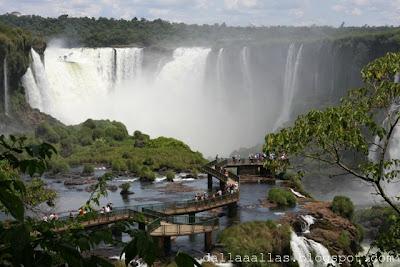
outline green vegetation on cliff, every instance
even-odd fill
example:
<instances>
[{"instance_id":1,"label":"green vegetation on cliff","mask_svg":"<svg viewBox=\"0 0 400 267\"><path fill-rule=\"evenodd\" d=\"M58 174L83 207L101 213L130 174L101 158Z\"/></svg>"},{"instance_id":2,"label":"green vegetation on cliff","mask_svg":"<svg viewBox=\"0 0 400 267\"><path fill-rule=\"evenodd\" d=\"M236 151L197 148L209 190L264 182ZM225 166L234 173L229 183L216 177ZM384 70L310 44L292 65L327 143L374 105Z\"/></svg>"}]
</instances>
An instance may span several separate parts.
<instances>
[{"instance_id":1,"label":"green vegetation on cliff","mask_svg":"<svg viewBox=\"0 0 400 267\"><path fill-rule=\"evenodd\" d=\"M182 142L172 138L161 137L153 139L137 130L131 137L128 133L127 129L122 123L114 121L104 120L97 121L89 119L83 123L75 126L65 126L59 123L51 123L45 122L39 125L35 132L35 138L51 143L60 150L60 155L52 160L50 165L55 172L61 172L66 170L64 165L103 164L111 167L113 171L120 172L129 172L150 180L155 179L154 171L161 171L172 170L176 171L187 170L193 171L201 167L205 162L201 153L192 151L187 145Z\"/></svg>"},{"instance_id":2,"label":"green vegetation on cliff","mask_svg":"<svg viewBox=\"0 0 400 267\"><path fill-rule=\"evenodd\" d=\"M262 263L262 260L267 261L270 257L268 253L271 253L271 257L274 260L275 256L282 257L282 255L290 255L290 240L291 230L289 225L278 225L271 221L266 221L264 222L258 221L248 222L226 228L221 234L219 238L220 242L224 245L225 250L233 256L232 260L237 261L240 266L281 266L268 263L269 262ZM257 262L253 262L243 263L239 264L239 257L243 260L246 255L250 257L254 254L257 258Z\"/></svg>"}]
</instances>

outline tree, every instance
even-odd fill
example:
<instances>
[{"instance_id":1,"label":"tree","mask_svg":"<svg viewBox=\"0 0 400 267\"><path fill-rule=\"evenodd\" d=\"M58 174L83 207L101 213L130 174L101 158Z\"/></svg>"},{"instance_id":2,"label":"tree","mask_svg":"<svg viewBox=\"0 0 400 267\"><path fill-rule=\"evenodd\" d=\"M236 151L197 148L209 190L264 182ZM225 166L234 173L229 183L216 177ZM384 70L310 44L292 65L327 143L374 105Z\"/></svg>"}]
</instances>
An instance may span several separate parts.
<instances>
[{"instance_id":1,"label":"tree","mask_svg":"<svg viewBox=\"0 0 400 267\"><path fill-rule=\"evenodd\" d=\"M276 133L267 134L264 151L272 152L278 155L284 153L290 156L290 161L272 160L267 158L266 167L277 172L284 170L289 167L295 167L293 162L298 162L298 159L305 159L327 165L334 168L330 175L334 177L340 175L351 175L372 185L385 202L400 216L400 208L395 198L389 196L383 187L383 183L390 183L398 179L400 160L389 153L390 146L394 145L393 140L400 117L398 101L400 96L400 84L395 82L395 76L400 70L400 53L390 53L368 64L362 71L362 76L364 83L364 87L352 90L343 98L338 106L326 108L325 110L313 110L304 115L299 116L292 127L285 128ZM399 246L396 253L400 252Z\"/></svg>"}]
</instances>

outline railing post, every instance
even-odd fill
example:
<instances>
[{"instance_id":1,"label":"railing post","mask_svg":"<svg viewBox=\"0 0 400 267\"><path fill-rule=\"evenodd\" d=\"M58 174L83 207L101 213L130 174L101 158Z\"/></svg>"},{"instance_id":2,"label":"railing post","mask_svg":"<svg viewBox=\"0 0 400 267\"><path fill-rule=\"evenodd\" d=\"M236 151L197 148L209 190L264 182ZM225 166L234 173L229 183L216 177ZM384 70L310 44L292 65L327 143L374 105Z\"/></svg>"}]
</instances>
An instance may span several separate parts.
<instances>
[{"instance_id":1,"label":"railing post","mask_svg":"<svg viewBox=\"0 0 400 267\"><path fill-rule=\"evenodd\" d=\"M213 182L212 177L212 175L210 174L208 174L208 190L211 191L212 191Z\"/></svg>"}]
</instances>

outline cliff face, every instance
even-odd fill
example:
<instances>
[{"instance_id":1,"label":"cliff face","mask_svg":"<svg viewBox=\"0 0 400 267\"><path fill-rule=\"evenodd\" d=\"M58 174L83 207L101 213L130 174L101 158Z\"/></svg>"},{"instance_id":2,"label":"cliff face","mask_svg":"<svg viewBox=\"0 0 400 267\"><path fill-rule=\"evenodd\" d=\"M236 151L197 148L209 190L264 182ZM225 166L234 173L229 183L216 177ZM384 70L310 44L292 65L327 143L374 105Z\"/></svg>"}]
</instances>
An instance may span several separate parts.
<instances>
[{"instance_id":1,"label":"cliff face","mask_svg":"<svg viewBox=\"0 0 400 267\"><path fill-rule=\"evenodd\" d=\"M0 24L0 114L0 134L6 134L18 132L23 132L32 129L32 126L49 117L39 112L32 110L25 100L24 91L21 85L21 78L25 73L30 63L30 51L32 47L39 51L43 52L45 48L45 43L39 39L34 38L28 33L19 29L8 27Z\"/></svg>"}]
</instances>

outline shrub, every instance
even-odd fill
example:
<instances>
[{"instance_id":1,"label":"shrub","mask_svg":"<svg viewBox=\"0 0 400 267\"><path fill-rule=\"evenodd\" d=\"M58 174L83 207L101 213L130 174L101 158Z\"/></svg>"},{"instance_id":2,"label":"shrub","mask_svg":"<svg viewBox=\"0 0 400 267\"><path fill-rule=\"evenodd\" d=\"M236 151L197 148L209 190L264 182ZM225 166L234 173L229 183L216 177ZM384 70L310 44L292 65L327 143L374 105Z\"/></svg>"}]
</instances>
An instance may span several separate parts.
<instances>
[{"instance_id":1,"label":"shrub","mask_svg":"<svg viewBox=\"0 0 400 267\"><path fill-rule=\"evenodd\" d=\"M350 219L353 217L354 211L354 206L350 198L343 196L335 196L332 203L332 211L337 214L338 214L343 217Z\"/></svg>"},{"instance_id":2,"label":"shrub","mask_svg":"<svg viewBox=\"0 0 400 267\"><path fill-rule=\"evenodd\" d=\"M127 170L127 166L125 162L121 159L114 159L111 164L111 167L113 171L125 171Z\"/></svg>"},{"instance_id":3,"label":"shrub","mask_svg":"<svg viewBox=\"0 0 400 267\"><path fill-rule=\"evenodd\" d=\"M130 190L131 184L129 183L124 183L120 185L121 190L120 194L125 194L129 193L129 188Z\"/></svg>"},{"instance_id":4,"label":"shrub","mask_svg":"<svg viewBox=\"0 0 400 267\"><path fill-rule=\"evenodd\" d=\"M94 173L94 166L91 164L84 164L82 172L83 175L93 175Z\"/></svg>"},{"instance_id":5,"label":"shrub","mask_svg":"<svg viewBox=\"0 0 400 267\"><path fill-rule=\"evenodd\" d=\"M272 188L268 193L268 200L278 205L279 206L292 206L296 205L297 201L296 197L290 192L285 189L279 188Z\"/></svg>"},{"instance_id":6,"label":"shrub","mask_svg":"<svg viewBox=\"0 0 400 267\"><path fill-rule=\"evenodd\" d=\"M140 166L136 161L132 160L127 160L126 163L128 170L133 173L139 173L141 168L140 167Z\"/></svg>"},{"instance_id":7,"label":"shrub","mask_svg":"<svg viewBox=\"0 0 400 267\"><path fill-rule=\"evenodd\" d=\"M172 182L173 182L173 180L175 177L175 173L173 171L169 170L170 171L167 171L166 175L167 181Z\"/></svg>"},{"instance_id":8,"label":"shrub","mask_svg":"<svg viewBox=\"0 0 400 267\"><path fill-rule=\"evenodd\" d=\"M147 166L143 166L141 170L140 171L139 175L142 179L150 181L154 181L156 177L154 172Z\"/></svg>"},{"instance_id":9,"label":"shrub","mask_svg":"<svg viewBox=\"0 0 400 267\"><path fill-rule=\"evenodd\" d=\"M51 174L54 174L65 173L69 171L70 167L66 161L62 159L58 158L60 159L52 159L49 163L49 169Z\"/></svg>"}]
</instances>

